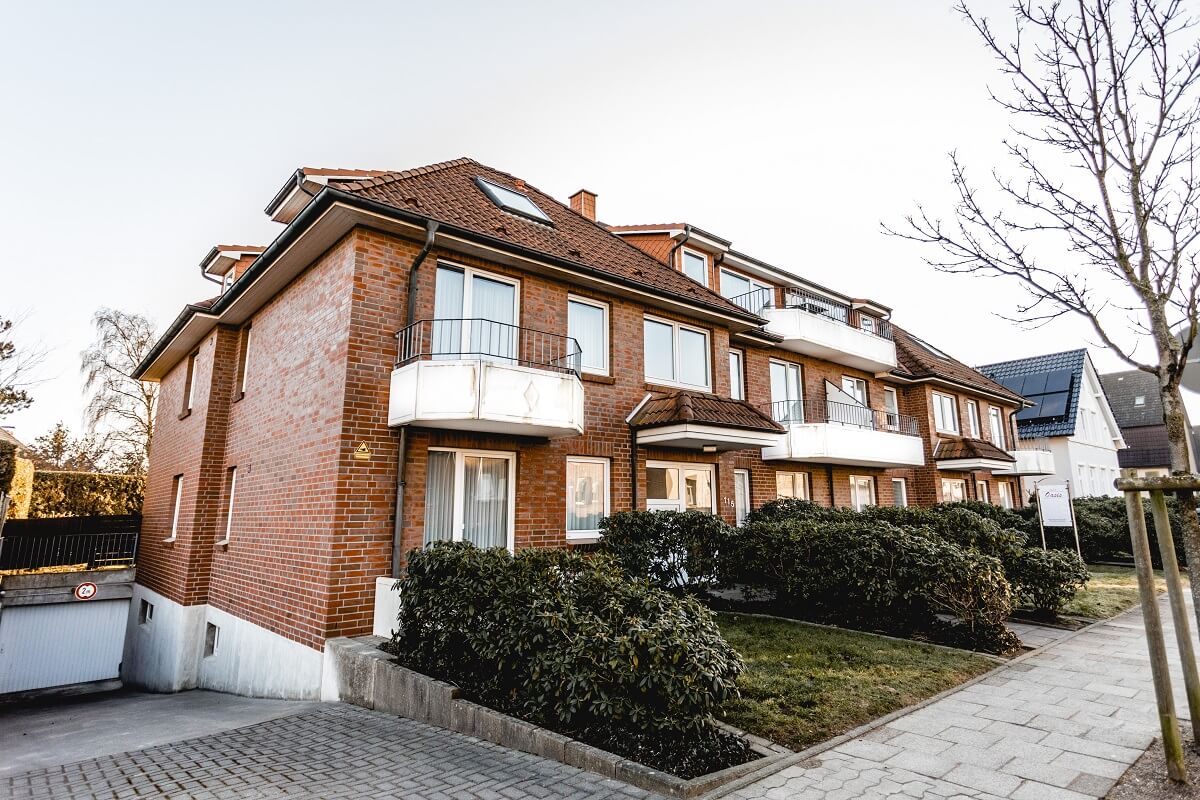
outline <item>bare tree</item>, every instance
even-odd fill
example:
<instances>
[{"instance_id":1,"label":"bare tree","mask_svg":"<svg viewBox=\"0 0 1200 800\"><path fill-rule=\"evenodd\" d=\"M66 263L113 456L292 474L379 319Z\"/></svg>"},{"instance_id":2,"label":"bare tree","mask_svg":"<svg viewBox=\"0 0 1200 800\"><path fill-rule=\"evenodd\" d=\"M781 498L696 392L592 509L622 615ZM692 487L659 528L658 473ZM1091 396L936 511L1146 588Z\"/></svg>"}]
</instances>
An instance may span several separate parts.
<instances>
[{"instance_id":1,"label":"bare tree","mask_svg":"<svg viewBox=\"0 0 1200 800\"><path fill-rule=\"evenodd\" d=\"M81 370L85 379L85 392L92 393L85 413L90 434L102 438L110 453L110 459L126 471L143 472L147 466L153 429L157 384L140 381L133 377L136 367L149 352L155 341L153 324L143 315L102 307L93 317L96 334L94 344L81 354Z\"/></svg>"},{"instance_id":2,"label":"bare tree","mask_svg":"<svg viewBox=\"0 0 1200 800\"><path fill-rule=\"evenodd\" d=\"M1131 366L1154 375L1159 382L1173 473L1189 473L1188 434L1179 380L1199 330L1197 248L1200 231L1200 179L1195 166L1200 125L1197 85L1200 74L1200 50L1181 0L1085 0L1039 3L1017 0L1013 36L1002 41L989 22L962 3L957 7L1009 81L990 96L1013 117L1012 136L1004 141L1011 173L993 170L990 181L972 181L957 154L951 154L951 177L958 197L952 222L945 222L920 207L899 230L883 226L888 233L938 247L941 255L927 262L945 272L1015 278L1030 298L1019 306L1017 319L1036 327L1068 313L1084 317L1101 343ZM1182 533L1189 562L1200 566L1200 521L1190 498ZM1200 616L1200 581L1192 581L1192 590Z\"/></svg>"},{"instance_id":3,"label":"bare tree","mask_svg":"<svg viewBox=\"0 0 1200 800\"><path fill-rule=\"evenodd\" d=\"M30 379L31 372L43 358L44 351L28 348L19 348L10 336L17 326L18 320L0 317L0 418L28 407L34 401L28 390L32 383Z\"/></svg>"}]
</instances>

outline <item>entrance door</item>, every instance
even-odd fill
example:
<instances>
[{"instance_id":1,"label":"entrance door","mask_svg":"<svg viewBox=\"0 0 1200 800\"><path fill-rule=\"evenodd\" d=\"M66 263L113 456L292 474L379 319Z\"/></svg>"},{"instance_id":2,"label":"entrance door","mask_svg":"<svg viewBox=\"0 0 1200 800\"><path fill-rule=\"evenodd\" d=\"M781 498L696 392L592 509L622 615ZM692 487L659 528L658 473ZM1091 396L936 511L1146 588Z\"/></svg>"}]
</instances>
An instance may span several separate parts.
<instances>
[{"instance_id":1,"label":"entrance door","mask_svg":"<svg viewBox=\"0 0 1200 800\"><path fill-rule=\"evenodd\" d=\"M771 360L770 367L772 414L775 420L782 423L804 423L803 403L801 390L802 384L801 368L798 364Z\"/></svg>"},{"instance_id":2,"label":"entrance door","mask_svg":"<svg viewBox=\"0 0 1200 800\"><path fill-rule=\"evenodd\" d=\"M713 465L660 462L649 462L646 469L647 510L671 510L676 511L697 510L715 514L715 469Z\"/></svg>"}]
</instances>

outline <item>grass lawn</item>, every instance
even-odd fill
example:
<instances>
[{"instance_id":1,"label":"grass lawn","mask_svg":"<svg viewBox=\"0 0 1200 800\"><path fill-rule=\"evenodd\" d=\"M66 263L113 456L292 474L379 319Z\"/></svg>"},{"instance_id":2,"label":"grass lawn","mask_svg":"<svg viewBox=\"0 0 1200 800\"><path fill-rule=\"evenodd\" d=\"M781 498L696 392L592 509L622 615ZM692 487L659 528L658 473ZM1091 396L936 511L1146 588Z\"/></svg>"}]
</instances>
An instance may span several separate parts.
<instances>
[{"instance_id":1,"label":"grass lawn","mask_svg":"<svg viewBox=\"0 0 1200 800\"><path fill-rule=\"evenodd\" d=\"M744 658L748 666L738 682L743 698L726 706L721 717L732 725L797 750L825 740L892 711L903 708L996 667L994 662L984 658L908 642L895 641L871 635L721 612L717 617L723 636Z\"/></svg>"},{"instance_id":2,"label":"grass lawn","mask_svg":"<svg viewBox=\"0 0 1200 800\"><path fill-rule=\"evenodd\" d=\"M1136 573L1132 567L1088 566L1091 578L1085 587L1079 591L1075 598L1061 610L1060 614L1100 619L1107 619L1132 607L1139 602ZM1161 578L1161 573L1156 571L1156 586L1160 593L1166 591L1165 583Z\"/></svg>"}]
</instances>

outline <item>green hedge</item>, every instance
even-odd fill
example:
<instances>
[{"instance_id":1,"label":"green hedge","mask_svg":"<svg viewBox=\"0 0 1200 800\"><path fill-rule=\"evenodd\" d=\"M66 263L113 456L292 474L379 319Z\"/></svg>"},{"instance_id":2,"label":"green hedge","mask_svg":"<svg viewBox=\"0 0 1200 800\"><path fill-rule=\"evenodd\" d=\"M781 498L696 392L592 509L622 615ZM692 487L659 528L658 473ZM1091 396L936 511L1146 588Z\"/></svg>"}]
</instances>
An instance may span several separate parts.
<instances>
[{"instance_id":1,"label":"green hedge","mask_svg":"<svg viewBox=\"0 0 1200 800\"><path fill-rule=\"evenodd\" d=\"M30 518L51 517L137 514L141 512L144 492L144 476L136 475L38 470L34 474L32 495L29 514Z\"/></svg>"},{"instance_id":2,"label":"green hedge","mask_svg":"<svg viewBox=\"0 0 1200 800\"><path fill-rule=\"evenodd\" d=\"M480 550L467 543L441 543L409 553L406 575L401 579L398 627L388 648L403 665L461 686L468 696L482 703L687 778L750 759L746 743L717 729L712 716L721 703L737 696L736 679L744 667L739 656L722 638L712 613L693 598L682 598L626 577L608 558L556 550L525 550L513 555L503 549Z\"/></svg>"},{"instance_id":3,"label":"green hedge","mask_svg":"<svg viewBox=\"0 0 1200 800\"><path fill-rule=\"evenodd\" d=\"M10 442L0 442L0 494L6 494L10 492L16 468L17 449L15 445Z\"/></svg>"},{"instance_id":4,"label":"green hedge","mask_svg":"<svg viewBox=\"0 0 1200 800\"><path fill-rule=\"evenodd\" d=\"M600 521L603 534L596 550L609 556L629 575L648 579L655 587L676 591L694 591L707 588L716 582L718 575L718 552L735 530L715 515L697 511L682 512L668 511L644 512L618 512Z\"/></svg>"}]
</instances>

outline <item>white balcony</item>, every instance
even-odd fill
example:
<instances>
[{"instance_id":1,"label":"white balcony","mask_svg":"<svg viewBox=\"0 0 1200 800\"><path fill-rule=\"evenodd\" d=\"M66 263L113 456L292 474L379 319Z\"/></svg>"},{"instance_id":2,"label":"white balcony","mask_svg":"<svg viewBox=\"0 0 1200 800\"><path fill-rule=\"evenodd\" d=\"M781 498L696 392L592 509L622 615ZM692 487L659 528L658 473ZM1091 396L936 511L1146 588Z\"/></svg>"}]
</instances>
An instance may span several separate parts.
<instances>
[{"instance_id":1,"label":"white balcony","mask_svg":"<svg viewBox=\"0 0 1200 800\"><path fill-rule=\"evenodd\" d=\"M388 422L392 428L407 425L545 438L577 436L584 431L584 390L579 375L579 349L574 339L485 320L422 320L400 332L398 365L391 375Z\"/></svg>"},{"instance_id":2,"label":"white balcony","mask_svg":"<svg viewBox=\"0 0 1200 800\"><path fill-rule=\"evenodd\" d=\"M1028 476L1051 475L1056 473L1054 454L1049 449L1018 449L1008 451L1017 461L1009 468L1001 470L993 470L994 475Z\"/></svg>"},{"instance_id":3,"label":"white balcony","mask_svg":"<svg viewBox=\"0 0 1200 800\"><path fill-rule=\"evenodd\" d=\"M920 466L925 463L923 443L920 437L896 432L834 422L817 423L784 423L787 430L776 445L762 449L763 460L795 460L815 463L882 468Z\"/></svg>"},{"instance_id":4,"label":"white balcony","mask_svg":"<svg viewBox=\"0 0 1200 800\"><path fill-rule=\"evenodd\" d=\"M780 348L874 373L889 371L897 366L895 346L891 339L866 331L825 315L798 308L765 309L760 313L768 320L767 331L783 337Z\"/></svg>"}]
</instances>

